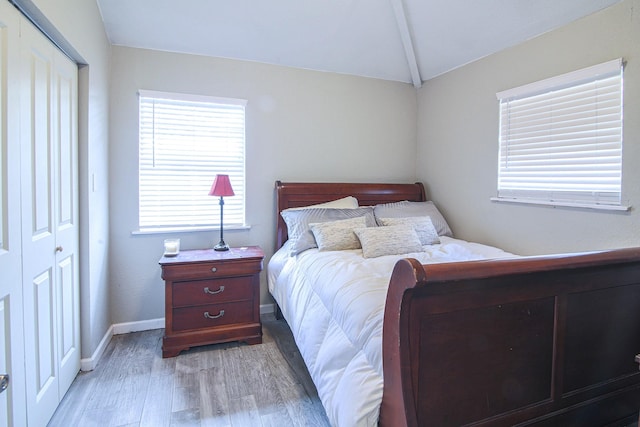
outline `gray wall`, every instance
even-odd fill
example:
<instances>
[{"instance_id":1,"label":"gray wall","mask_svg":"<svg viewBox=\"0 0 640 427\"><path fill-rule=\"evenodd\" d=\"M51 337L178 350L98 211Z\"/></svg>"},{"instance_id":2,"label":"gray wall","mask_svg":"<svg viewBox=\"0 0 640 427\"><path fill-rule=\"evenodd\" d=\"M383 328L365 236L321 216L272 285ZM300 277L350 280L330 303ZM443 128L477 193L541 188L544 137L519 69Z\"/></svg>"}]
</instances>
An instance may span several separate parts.
<instances>
[{"instance_id":1,"label":"gray wall","mask_svg":"<svg viewBox=\"0 0 640 427\"><path fill-rule=\"evenodd\" d=\"M138 154L138 89L191 93L248 100L246 115L247 220L252 229L241 231L225 230L225 241L233 246L256 244L262 246L268 257L273 253L275 234L274 180L318 181L409 182L415 180L416 122L416 93L411 85L373 79L281 67L256 63L113 46L111 85L110 203L110 254L112 322L117 323L164 317L164 294L158 261L162 254L162 241L168 234L132 235L138 226L137 160ZM211 247L219 239L218 231L174 234L170 237L180 237L182 249ZM270 302L264 272L262 278L262 304ZM218 209L216 201L212 199L212 209Z\"/></svg>"},{"instance_id":2,"label":"gray wall","mask_svg":"<svg viewBox=\"0 0 640 427\"><path fill-rule=\"evenodd\" d=\"M614 6L522 44L470 64L426 82L418 94L418 146L417 177L427 184L430 195L444 213L457 237L492 244L520 254L534 254L579 251L640 245L640 215L637 210L640 200L640 75L640 0L626 0ZM622 57L628 62L624 72L624 150L622 202L633 207L630 212L620 213L575 209L496 203L488 200L496 194L498 146L498 104L495 94L500 91L610 60Z\"/></svg>"},{"instance_id":3,"label":"gray wall","mask_svg":"<svg viewBox=\"0 0 640 427\"><path fill-rule=\"evenodd\" d=\"M630 0L511 49L483 59L425 83L418 93L406 84L252 63L109 46L96 3L83 0L32 0L88 65L80 70L80 158L82 358L90 357L111 324L163 317L163 295L158 262L164 235L131 235L137 226L137 89L199 93L247 99L247 216L251 230L225 232L225 240L234 245L260 244L271 255L275 222L273 188L274 180L343 181L413 181L416 177L426 183L430 197L440 205L458 237L494 244L518 253L539 253L640 245L640 217L635 209L640 201L640 110L640 0ZM623 200L634 207L630 213L608 213L571 209L494 204L488 199L495 194L497 159L497 91L620 57L626 58ZM206 247L216 241L217 233L181 233L184 248ZM263 275L262 302L269 302Z\"/></svg>"}]
</instances>

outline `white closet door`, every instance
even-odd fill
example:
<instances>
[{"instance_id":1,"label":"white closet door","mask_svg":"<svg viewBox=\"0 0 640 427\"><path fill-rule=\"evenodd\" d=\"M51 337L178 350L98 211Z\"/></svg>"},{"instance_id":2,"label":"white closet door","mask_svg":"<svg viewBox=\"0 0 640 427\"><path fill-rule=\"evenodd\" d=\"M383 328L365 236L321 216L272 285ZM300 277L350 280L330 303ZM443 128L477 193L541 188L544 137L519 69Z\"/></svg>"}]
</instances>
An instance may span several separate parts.
<instances>
[{"instance_id":1,"label":"white closet door","mask_svg":"<svg viewBox=\"0 0 640 427\"><path fill-rule=\"evenodd\" d=\"M58 405L58 376L56 342L55 283L56 259L54 225L53 164L51 155L54 149L51 136L52 126L52 48L46 39L22 21L21 30L22 60L21 113L22 133L21 171L23 192L22 198L23 287L24 305L25 348L27 371L26 381L28 421L31 427L44 426Z\"/></svg>"},{"instance_id":2,"label":"white closet door","mask_svg":"<svg viewBox=\"0 0 640 427\"><path fill-rule=\"evenodd\" d=\"M29 427L45 426L79 368L78 279L77 170L77 125L76 104L77 72L74 65L58 52L56 48L27 21L21 20L21 108L20 112L22 149L21 154L23 285L26 376L27 417Z\"/></svg>"},{"instance_id":3,"label":"white closet door","mask_svg":"<svg viewBox=\"0 0 640 427\"><path fill-rule=\"evenodd\" d=\"M10 380L8 388L0 394L0 427L13 426L25 426L26 420L25 383L22 306L20 210L20 158L19 121L19 38L19 13L6 1L1 1L0 6L0 375L9 374Z\"/></svg>"},{"instance_id":4,"label":"white closet door","mask_svg":"<svg viewBox=\"0 0 640 427\"><path fill-rule=\"evenodd\" d=\"M64 396L80 369L80 347L79 270L78 178L77 127L77 66L56 49L54 53L53 72L54 85L53 108L53 138L55 157L55 171L54 188L55 206L56 268L55 278L56 282L59 378L59 399Z\"/></svg>"}]
</instances>

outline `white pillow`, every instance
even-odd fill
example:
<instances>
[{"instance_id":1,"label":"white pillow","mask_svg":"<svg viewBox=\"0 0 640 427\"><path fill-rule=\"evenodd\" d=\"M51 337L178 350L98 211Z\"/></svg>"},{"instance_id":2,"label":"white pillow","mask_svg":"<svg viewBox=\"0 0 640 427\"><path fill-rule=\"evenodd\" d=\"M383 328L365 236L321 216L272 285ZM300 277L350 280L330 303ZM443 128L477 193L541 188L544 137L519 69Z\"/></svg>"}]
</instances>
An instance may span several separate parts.
<instances>
[{"instance_id":1,"label":"white pillow","mask_svg":"<svg viewBox=\"0 0 640 427\"><path fill-rule=\"evenodd\" d=\"M422 217L389 218L379 218L379 221L382 226L409 225L413 227L417 234L422 245L440 244L440 240L437 231L434 226L430 217L428 216L424 216Z\"/></svg>"},{"instance_id":2,"label":"white pillow","mask_svg":"<svg viewBox=\"0 0 640 427\"><path fill-rule=\"evenodd\" d=\"M353 209L359 207L358 200L352 196L348 196L343 198L323 203L306 206L286 209L288 211L293 210L297 210L313 208L322 208L345 209Z\"/></svg>"},{"instance_id":3,"label":"white pillow","mask_svg":"<svg viewBox=\"0 0 640 427\"><path fill-rule=\"evenodd\" d=\"M413 227L409 225L398 225L394 226L388 226L361 228L354 230L360 241L365 259L387 255L392 255L403 254L422 251L422 245Z\"/></svg>"},{"instance_id":4,"label":"white pillow","mask_svg":"<svg viewBox=\"0 0 640 427\"><path fill-rule=\"evenodd\" d=\"M322 223L313 223L309 224L317 244L320 251L334 251L354 249L358 249L361 247L360 242L353 230L356 228L366 227L366 220L364 216L359 217Z\"/></svg>"}]
</instances>

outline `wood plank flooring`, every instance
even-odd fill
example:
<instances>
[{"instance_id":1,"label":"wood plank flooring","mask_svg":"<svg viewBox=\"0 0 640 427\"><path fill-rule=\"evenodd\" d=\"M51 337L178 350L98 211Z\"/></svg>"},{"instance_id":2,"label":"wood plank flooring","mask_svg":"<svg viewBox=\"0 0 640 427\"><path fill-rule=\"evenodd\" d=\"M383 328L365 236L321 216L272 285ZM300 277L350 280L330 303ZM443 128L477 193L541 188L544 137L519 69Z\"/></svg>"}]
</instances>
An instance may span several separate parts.
<instances>
[{"instance_id":1,"label":"wood plank flooring","mask_svg":"<svg viewBox=\"0 0 640 427\"><path fill-rule=\"evenodd\" d=\"M212 427L224 426L229 427L263 426L268 427L309 426L326 427L330 425L286 322L271 315L263 317L263 344L251 346L234 343L207 346L191 349L174 358L161 359L161 347L162 329L114 336L94 371L79 373L48 425L54 427L82 426L155 427L193 426ZM638 427L637 422L629 422L625 427Z\"/></svg>"},{"instance_id":2,"label":"wood plank flooring","mask_svg":"<svg viewBox=\"0 0 640 427\"><path fill-rule=\"evenodd\" d=\"M50 421L49 427L77 425L82 426L170 427L179 426L235 427L240 426L329 426L325 412L286 323L270 315L263 318L263 344L251 346L245 344L231 343L194 348L174 358L161 359L162 329L114 336L94 372L80 372Z\"/></svg>"}]
</instances>

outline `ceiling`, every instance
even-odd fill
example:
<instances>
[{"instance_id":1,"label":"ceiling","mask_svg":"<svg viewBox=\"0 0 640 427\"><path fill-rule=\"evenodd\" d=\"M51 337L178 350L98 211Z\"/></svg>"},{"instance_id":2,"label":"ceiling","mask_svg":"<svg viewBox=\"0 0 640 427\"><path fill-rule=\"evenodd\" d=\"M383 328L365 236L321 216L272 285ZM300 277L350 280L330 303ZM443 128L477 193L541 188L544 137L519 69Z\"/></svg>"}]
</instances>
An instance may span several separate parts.
<instances>
[{"instance_id":1,"label":"ceiling","mask_svg":"<svg viewBox=\"0 0 640 427\"><path fill-rule=\"evenodd\" d=\"M323 71L349 74L411 83L418 87L426 80L561 26L614 4L622 0L298 0L97 0L111 44L117 45L253 61Z\"/></svg>"}]
</instances>

